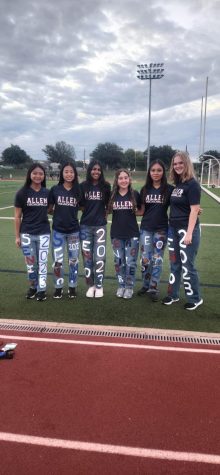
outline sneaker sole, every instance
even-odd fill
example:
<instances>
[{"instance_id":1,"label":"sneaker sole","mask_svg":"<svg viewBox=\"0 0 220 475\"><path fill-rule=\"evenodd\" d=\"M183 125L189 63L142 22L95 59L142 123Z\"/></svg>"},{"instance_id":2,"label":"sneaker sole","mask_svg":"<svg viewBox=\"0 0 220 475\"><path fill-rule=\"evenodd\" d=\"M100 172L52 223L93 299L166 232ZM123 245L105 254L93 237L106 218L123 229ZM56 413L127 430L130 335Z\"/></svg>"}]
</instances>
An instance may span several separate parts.
<instances>
[{"instance_id":1,"label":"sneaker sole","mask_svg":"<svg viewBox=\"0 0 220 475\"><path fill-rule=\"evenodd\" d=\"M62 295L60 296L53 296L54 299L62 299L63 296Z\"/></svg>"},{"instance_id":2,"label":"sneaker sole","mask_svg":"<svg viewBox=\"0 0 220 475\"><path fill-rule=\"evenodd\" d=\"M185 310L192 311L196 310L199 306L203 304L203 299L201 299L196 305L195 307L191 308L185 308Z\"/></svg>"},{"instance_id":3,"label":"sneaker sole","mask_svg":"<svg viewBox=\"0 0 220 475\"><path fill-rule=\"evenodd\" d=\"M36 294L32 296L26 296L27 299L34 299L36 296Z\"/></svg>"},{"instance_id":4,"label":"sneaker sole","mask_svg":"<svg viewBox=\"0 0 220 475\"><path fill-rule=\"evenodd\" d=\"M173 299L172 301L168 302L162 302L162 304L167 305L172 305L174 303L179 301L179 299Z\"/></svg>"}]
</instances>

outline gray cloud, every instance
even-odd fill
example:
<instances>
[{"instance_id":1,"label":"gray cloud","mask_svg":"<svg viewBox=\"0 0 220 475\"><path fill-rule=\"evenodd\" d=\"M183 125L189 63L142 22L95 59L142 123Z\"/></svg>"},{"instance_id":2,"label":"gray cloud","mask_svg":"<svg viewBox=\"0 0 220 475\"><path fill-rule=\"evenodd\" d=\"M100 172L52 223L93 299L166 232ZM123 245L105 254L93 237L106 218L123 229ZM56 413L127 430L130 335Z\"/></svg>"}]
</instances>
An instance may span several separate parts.
<instances>
[{"instance_id":1,"label":"gray cloud","mask_svg":"<svg viewBox=\"0 0 220 475\"><path fill-rule=\"evenodd\" d=\"M116 1L98 0L63 0L62 5L57 0L39 1L21 0L2 0L0 8L0 68L1 150L13 143L17 143L35 158L39 158L42 148L48 143L54 143L58 140L65 140L74 145L80 159L85 147L88 153L101 141L115 141L124 148L133 147L143 150L147 145L148 81L138 81L136 77L136 65L141 62L165 62L165 77L152 83L152 143L159 145L166 143L179 148L187 146L193 155L197 155L201 96L205 94L205 79L209 76L209 99L207 117L207 148L219 148L219 136L216 132L219 119L219 45L218 2L198 0L174 1L153 0L146 2L127 0Z\"/></svg>"}]
</instances>

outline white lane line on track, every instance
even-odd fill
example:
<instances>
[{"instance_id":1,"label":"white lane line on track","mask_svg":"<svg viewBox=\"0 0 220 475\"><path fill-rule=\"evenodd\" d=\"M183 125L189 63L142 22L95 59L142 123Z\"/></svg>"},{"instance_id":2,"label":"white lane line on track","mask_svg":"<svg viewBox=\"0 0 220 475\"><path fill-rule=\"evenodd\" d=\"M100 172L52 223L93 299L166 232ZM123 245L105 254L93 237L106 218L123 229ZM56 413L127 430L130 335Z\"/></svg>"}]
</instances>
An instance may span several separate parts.
<instances>
[{"instance_id":1,"label":"white lane line on track","mask_svg":"<svg viewBox=\"0 0 220 475\"><path fill-rule=\"evenodd\" d=\"M13 340L17 340L34 342L57 343L78 345L107 347L118 348L148 350L164 351L185 352L190 353L211 354L215 354L220 355L220 350L188 348L176 347L163 346L149 345L143 345L124 343L117 343L94 341L76 340L58 339L50 338L30 337L20 336L4 335L0 335L0 338L12 341Z\"/></svg>"},{"instance_id":2,"label":"white lane line on track","mask_svg":"<svg viewBox=\"0 0 220 475\"><path fill-rule=\"evenodd\" d=\"M9 442L54 448L93 452L116 455L130 456L144 458L151 458L155 459L179 461L213 464L220 465L220 455L200 453L183 452L152 449L134 447L115 445L75 441L34 436L0 432L0 441Z\"/></svg>"}]
</instances>

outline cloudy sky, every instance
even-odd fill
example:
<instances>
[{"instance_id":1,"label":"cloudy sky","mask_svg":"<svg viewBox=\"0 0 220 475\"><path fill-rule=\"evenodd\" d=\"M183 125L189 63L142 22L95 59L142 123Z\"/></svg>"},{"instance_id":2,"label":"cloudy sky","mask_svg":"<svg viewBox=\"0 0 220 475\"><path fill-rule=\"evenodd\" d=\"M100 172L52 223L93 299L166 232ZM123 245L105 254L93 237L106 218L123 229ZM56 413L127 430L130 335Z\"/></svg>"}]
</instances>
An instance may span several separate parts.
<instances>
[{"instance_id":1,"label":"cloudy sky","mask_svg":"<svg viewBox=\"0 0 220 475\"><path fill-rule=\"evenodd\" d=\"M137 80L136 66L141 63L164 62L165 74L162 79L152 81L152 105L151 144L157 146L167 144L178 149L185 149L186 145L193 159L199 155L201 99L205 94L206 77L209 77L205 149L220 149L220 135L219 131L220 117L220 0L112 0L0 0L0 153L12 143L24 148L34 159L43 159L42 149L47 144L54 144L62 139L75 147L77 158L82 159L85 148L87 158L98 143L108 141L118 143L123 149L132 148L143 151L147 146L147 132L149 81Z\"/></svg>"}]
</instances>

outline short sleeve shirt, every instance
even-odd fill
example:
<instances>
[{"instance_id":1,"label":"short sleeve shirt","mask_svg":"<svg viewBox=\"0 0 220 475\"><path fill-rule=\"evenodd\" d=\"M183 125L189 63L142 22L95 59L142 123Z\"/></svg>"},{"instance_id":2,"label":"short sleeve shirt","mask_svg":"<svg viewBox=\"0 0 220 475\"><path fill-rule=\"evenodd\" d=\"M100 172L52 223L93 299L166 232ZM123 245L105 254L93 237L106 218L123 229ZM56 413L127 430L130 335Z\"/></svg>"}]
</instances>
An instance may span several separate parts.
<instances>
[{"instance_id":1,"label":"short sleeve shirt","mask_svg":"<svg viewBox=\"0 0 220 475\"><path fill-rule=\"evenodd\" d=\"M22 233L26 233L34 235L41 235L50 233L50 227L47 213L48 207L49 190L43 187L39 191L35 191L31 187L27 188L22 188L16 193L14 206L22 209L22 219L20 231Z\"/></svg>"},{"instance_id":2,"label":"short sleeve shirt","mask_svg":"<svg viewBox=\"0 0 220 475\"><path fill-rule=\"evenodd\" d=\"M170 202L170 217L169 221L170 225L176 228L186 228L188 225L189 217L191 209L190 206L193 205L200 205L201 191L200 184L193 178L185 182L177 184L173 191L171 195ZM198 224L198 218L197 221Z\"/></svg>"},{"instance_id":3,"label":"short sleeve shirt","mask_svg":"<svg viewBox=\"0 0 220 475\"><path fill-rule=\"evenodd\" d=\"M129 192L123 196L119 193L116 194L113 204L112 216L111 235L111 239L115 238L124 240L129 239L135 237L139 237L139 229L135 213L132 208L131 193ZM136 191L134 191L134 194L138 209L141 205L140 194Z\"/></svg>"},{"instance_id":4,"label":"short sleeve shirt","mask_svg":"<svg viewBox=\"0 0 220 475\"><path fill-rule=\"evenodd\" d=\"M83 207L83 212L81 218L80 224L90 226L102 226L107 224L106 215L106 205L109 198L110 192L110 184L108 191L108 186L106 192L105 199L101 190L99 184L95 185L92 184L88 185L84 182L80 184L81 186L82 199L79 205Z\"/></svg>"},{"instance_id":5,"label":"short sleeve shirt","mask_svg":"<svg viewBox=\"0 0 220 475\"><path fill-rule=\"evenodd\" d=\"M53 229L61 233L67 234L77 232L79 231L79 225L77 216L79 204L74 188L67 190L61 183L60 185L56 185L51 188L49 196L49 204L54 205L53 220Z\"/></svg>"},{"instance_id":6,"label":"short sleeve shirt","mask_svg":"<svg viewBox=\"0 0 220 475\"><path fill-rule=\"evenodd\" d=\"M145 206L144 213L141 223L141 229L147 231L154 232L162 230L167 230L168 226L168 218L167 211L170 204L170 197L174 187L171 185L167 185L167 190L165 198L165 203L162 195L162 191L161 187L157 189L153 187L149 188L146 193L144 187L142 188L140 193L142 202Z\"/></svg>"}]
</instances>

